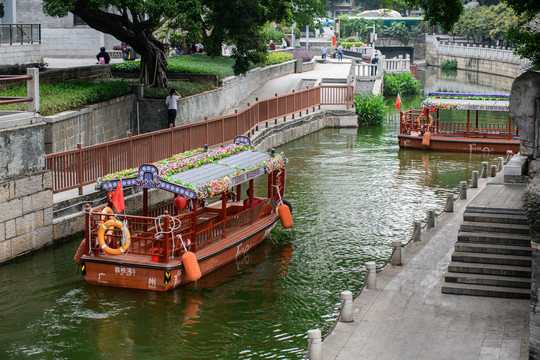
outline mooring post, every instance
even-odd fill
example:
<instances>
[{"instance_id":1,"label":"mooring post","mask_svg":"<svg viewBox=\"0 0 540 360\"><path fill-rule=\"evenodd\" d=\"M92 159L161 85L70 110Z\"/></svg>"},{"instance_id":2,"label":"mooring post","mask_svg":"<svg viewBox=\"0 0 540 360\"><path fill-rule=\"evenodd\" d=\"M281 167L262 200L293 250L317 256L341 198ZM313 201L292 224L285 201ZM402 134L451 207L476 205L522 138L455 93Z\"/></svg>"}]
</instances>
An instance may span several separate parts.
<instances>
[{"instance_id":1,"label":"mooring post","mask_svg":"<svg viewBox=\"0 0 540 360\"><path fill-rule=\"evenodd\" d=\"M497 165L491 165L490 170L490 177L495 177L497 172Z\"/></svg>"},{"instance_id":2,"label":"mooring post","mask_svg":"<svg viewBox=\"0 0 540 360\"><path fill-rule=\"evenodd\" d=\"M502 171L503 167L504 161L503 157L498 157L497 160L498 161L497 168L497 172L498 172Z\"/></svg>"},{"instance_id":3,"label":"mooring post","mask_svg":"<svg viewBox=\"0 0 540 360\"><path fill-rule=\"evenodd\" d=\"M511 150L507 150L506 154L506 158L504 164L507 164L509 162L513 155L513 152Z\"/></svg>"},{"instance_id":4,"label":"mooring post","mask_svg":"<svg viewBox=\"0 0 540 360\"><path fill-rule=\"evenodd\" d=\"M471 187L472 188L478 188L478 170L477 172L476 170L472 172Z\"/></svg>"},{"instance_id":5,"label":"mooring post","mask_svg":"<svg viewBox=\"0 0 540 360\"><path fill-rule=\"evenodd\" d=\"M308 331L308 358L311 360L322 360L322 348L321 329L313 329Z\"/></svg>"},{"instance_id":6,"label":"mooring post","mask_svg":"<svg viewBox=\"0 0 540 360\"><path fill-rule=\"evenodd\" d=\"M374 290L377 288L376 283L376 263L374 262L366 262L365 267L366 265L366 270L367 274L366 279L366 283L367 289Z\"/></svg>"},{"instance_id":7,"label":"mooring post","mask_svg":"<svg viewBox=\"0 0 540 360\"><path fill-rule=\"evenodd\" d=\"M413 236L413 240L414 242L421 241L421 225L420 221L414 221Z\"/></svg>"},{"instance_id":8,"label":"mooring post","mask_svg":"<svg viewBox=\"0 0 540 360\"><path fill-rule=\"evenodd\" d=\"M482 162L482 165L480 178L487 178L488 164L488 162Z\"/></svg>"},{"instance_id":9,"label":"mooring post","mask_svg":"<svg viewBox=\"0 0 540 360\"><path fill-rule=\"evenodd\" d=\"M467 182L465 181L461 181L460 184L460 194L459 198L462 199L466 199L467 197Z\"/></svg>"},{"instance_id":10,"label":"mooring post","mask_svg":"<svg viewBox=\"0 0 540 360\"><path fill-rule=\"evenodd\" d=\"M452 194L447 194L446 199L445 212L453 212L454 206L454 195Z\"/></svg>"},{"instance_id":11,"label":"mooring post","mask_svg":"<svg viewBox=\"0 0 540 360\"><path fill-rule=\"evenodd\" d=\"M393 240L392 243L392 254L391 265L398 266L402 264L401 260L402 250L402 245L401 240L397 239L399 240Z\"/></svg>"},{"instance_id":12,"label":"mooring post","mask_svg":"<svg viewBox=\"0 0 540 360\"><path fill-rule=\"evenodd\" d=\"M343 322L352 322L354 321L353 316L353 295L351 291L343 291L342 293L341 291L342 308L340 317L340 321Z\"/></svg>"},{"instance_id":13,"label":"mooring post","mask_svg":"<svg viewBox=\"0 0 540 360\"><path fill-rule=\"evenodd\" d=\"M427 226L428 228L432 228L435 227L435 214L434 210L428 210L427 213Z\"/></svg>"}]
</instances>

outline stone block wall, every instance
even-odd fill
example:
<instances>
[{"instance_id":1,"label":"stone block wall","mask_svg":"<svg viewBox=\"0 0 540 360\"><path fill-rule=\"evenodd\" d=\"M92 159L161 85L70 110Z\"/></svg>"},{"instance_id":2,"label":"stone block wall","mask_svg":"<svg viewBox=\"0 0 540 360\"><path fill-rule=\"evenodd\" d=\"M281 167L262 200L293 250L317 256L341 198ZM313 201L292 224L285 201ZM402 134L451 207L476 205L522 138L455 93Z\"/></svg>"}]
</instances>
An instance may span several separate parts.
<instances>
[{"instance_id":1,"label":"stone block wall","mask_svg":"<svg viewBox=\"0 0 540 360\"><path fill-rule=\"evenodd\" d=\"M530 331L529 354L529 359L538 359L540 356L540 307L539 303L540 293L540 245L532 241L532 267L531 282L530 315L529 321Z\"/></svg>"},{"instance_id":2,"label":"stone block wall","mask_svg":"<svg viewBox=\"0 0 540 360\"><path fill-rule=\"evenodd\" d=\"M53 213L52 178L50 171L43 171L8 180L0 181L0 263L53 243L53 229L52 225Z\"/></svg>"},{"instance_id":3,"label":"stone block wall","mask_svg":"<svg viewBox=\"0 0 540 360\"><path fill-rule=\"evenodd\" d=\"M43 143L44 123L38 123L14 128L4 129L0 130L0 180L14 177L43 170L45 166L44 149Z\"/></svg>"},{"instance_id":4,"label":"stone block wall","mask_svg":"<svg viewBox=\"0 0 540 360\"><path fill-rule=\"evenodd\" d=\"M113 140L126 137L128 131L133 131L134 124L136 123L136 109L135 95L127 95L110 100L102 103L86 106L77 110L69 111L42 118L46 124L45 137L45 150L46 154L75 149L78 143L84 146L88 146Z\"/></svg>"},{"instance_id":5,"label":"stone block wall","mask_svg":"<svg viewBox=\"0 0 540 360\"><path fill-rule=\"evenodd\" d=\"M15 45L3 44L0 47L0 66L4 65L25 64L31 63L38 64L43 62L43 48L41 44L17 44Z\"/></svg>"},{"instance_id":6,"label":"stone block wall","mask_svg":"<svg viewBox=\"0 0 540 360\"><path fill-rule=\"evenodd\" d=\"M52 28L42 27L42 33L43 57L55 57L76 58L95 57L102 45L111 50L113 45L119 45L120 41L110 35L106 34L85 26L78 26L75 28Z\"/></svg>"}]
</instances>

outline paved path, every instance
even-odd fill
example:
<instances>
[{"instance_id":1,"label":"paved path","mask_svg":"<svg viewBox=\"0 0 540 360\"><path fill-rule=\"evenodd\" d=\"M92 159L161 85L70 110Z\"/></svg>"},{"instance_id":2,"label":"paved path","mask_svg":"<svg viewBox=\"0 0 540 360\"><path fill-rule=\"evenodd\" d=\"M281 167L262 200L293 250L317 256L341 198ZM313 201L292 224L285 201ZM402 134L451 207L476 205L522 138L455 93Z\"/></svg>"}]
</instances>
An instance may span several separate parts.
<instances>
[{"instance_id":1,"label":"paved path","mask_svg":"<svg viewBox=\"0 0 540 360\"><path fill-rule=\"evenodd\" d=\"M377 290L364 290L354 303L354 323L339 323L335 330L323 343L323 359L362 360L414 359L421 360L433 360L528 359L529 323L529 300L519 300L442 294L441 289L467 201L457 200L454 213L446 213L441 216L436 227L422 234L422 243L413 243L405 249L403 257L404 266L387 266L377 277ZM469 189L468 198L473 198L483 187L482 194L471 201L476 207L497 203L500 196L504 197L507 205L511 208L520 201L523 187L498 185L486 185L486 179L480 179L480 189Z\"/></svg>"}]
</instances>

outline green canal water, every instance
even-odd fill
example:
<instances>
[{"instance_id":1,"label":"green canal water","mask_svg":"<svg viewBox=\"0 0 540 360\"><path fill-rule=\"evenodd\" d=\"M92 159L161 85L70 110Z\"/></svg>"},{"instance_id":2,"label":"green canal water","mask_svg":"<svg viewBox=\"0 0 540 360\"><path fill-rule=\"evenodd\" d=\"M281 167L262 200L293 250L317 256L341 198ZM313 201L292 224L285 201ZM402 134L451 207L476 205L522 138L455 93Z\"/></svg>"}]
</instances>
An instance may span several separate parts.
<instances>
[{"instance_id":1,"label":"green canal water","mask_svg":"<svg viewBox=\"0 0 540 360\"><path fill-rule=\"evenodd\" d=\"M425 219L427 209L441 210L448 192L457 193L459 182L470 178L472 170L479 170L483 160L494 163L495 155L481 154L433 153L398 149L397 143L398 123L390 120L382 127L351 129L325 129L280 147L288 156L286 197L293 205L294 228L285 230L278 224L266 242L252 252L198 282L197 287L189 286L167 293L158 293L87 285L72 260L79 241L56 246L0 267L0 359L259 359L263 358L302 359L307 349L306 331L320 327L326 334L337 316L340 292L346 290L357 291L362 285L365 275L365 262L374 260L381 263L390 256L392 239L409 240L413 221ZM265 184L258 183L259 190L265 192ZM388 99L389 108L393 107L393 99ZM407 104L418 99L404 99Z\"/></svg>"}]
</instances>

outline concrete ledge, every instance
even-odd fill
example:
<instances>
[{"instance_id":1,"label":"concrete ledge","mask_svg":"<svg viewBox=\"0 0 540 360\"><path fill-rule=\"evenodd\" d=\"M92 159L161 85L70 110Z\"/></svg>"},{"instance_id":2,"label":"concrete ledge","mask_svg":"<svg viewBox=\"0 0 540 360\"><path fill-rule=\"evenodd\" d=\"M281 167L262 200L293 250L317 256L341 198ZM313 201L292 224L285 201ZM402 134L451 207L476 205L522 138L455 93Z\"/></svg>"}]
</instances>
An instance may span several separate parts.
<instances>
[{"instance_id":1,"label":"concrete ledge","mask_svg":"<svg viewBox=\"0 0 540 360\"><path fill-rule=\"evenodd\" d=\"M526 176L527 172L527 157L519 154L513 156L510 160L504 167L504 181L508 183L524 183L528 180L528 176Z\"/></svg>"},{"instance_id":2,"label":"concrete ledge","mask_svg":"<svg viewBox=\"0 0 540 360\"><path fill-rule=\"evenodd\" d=\"M8 129L28 125L34 124L38 123L42 121L42 119L39 115L35 115L31 112L13 111L0 111L0 129Z\"/></svg>"}]
</instances>

